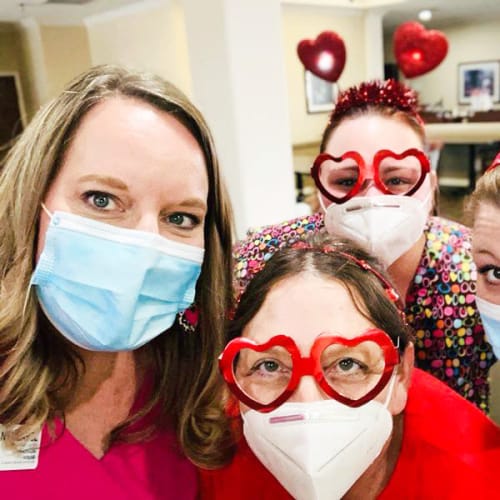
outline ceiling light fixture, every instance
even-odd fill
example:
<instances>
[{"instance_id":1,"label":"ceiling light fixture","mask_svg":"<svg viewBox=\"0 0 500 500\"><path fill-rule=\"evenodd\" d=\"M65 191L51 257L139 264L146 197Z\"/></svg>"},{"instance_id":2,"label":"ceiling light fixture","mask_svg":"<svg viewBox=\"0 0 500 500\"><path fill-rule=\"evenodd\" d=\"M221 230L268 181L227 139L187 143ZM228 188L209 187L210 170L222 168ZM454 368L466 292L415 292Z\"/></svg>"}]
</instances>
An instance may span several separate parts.
<instances>
[{"instance_id":1,"label":"ceiling light fixture","mask_svg":"<svg viewBox=\"0 0 500 500\"><path fill-rule=\"evenodd\" d=\"M422 21L424 22L429 21L432 19L432 11L428 9L423 9L425 10L421 10L418 14L418 18Z\"/></svg>"}]
</instances>

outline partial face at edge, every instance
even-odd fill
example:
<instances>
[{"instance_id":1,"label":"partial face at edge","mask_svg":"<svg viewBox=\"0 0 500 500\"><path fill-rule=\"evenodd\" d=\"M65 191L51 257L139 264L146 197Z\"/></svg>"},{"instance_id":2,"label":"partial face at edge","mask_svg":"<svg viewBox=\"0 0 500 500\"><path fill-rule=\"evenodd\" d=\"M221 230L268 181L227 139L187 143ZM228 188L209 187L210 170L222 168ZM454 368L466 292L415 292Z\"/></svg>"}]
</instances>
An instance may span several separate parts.
<instances>
[{"instance_id":1,"label":"partial face at edge","mask_svg":"<svg viewBox=\"0 0 500 500\"><path fill-rule=\"evenodd\" d=\"M207 212L208 180L203 152L195 139L183 125L169 114L137 99L122 97L113 97L99 103L85 115L67 152L59 173L49 189L44 202L50 212L63 211L126 228L153 232L170 239L200 247L204 247L204 220ZM45 234L49 221L48 216L42 211L38 241L37 260L43 248Z\"/></svg>"},{"instance_id":2,"label":"partial face at edge","mask_svg":"<svg viewBox=\"0 0 500 500\"><path fill-rule=\"evenodd\" d=\"M483 203L478 206L473 228L472 243L473 258L477 268L477 295L482 298L495 304L500 304L500 227L498 223L500 219L500 208L490 203Z\"/></svg>"}]
</instances>

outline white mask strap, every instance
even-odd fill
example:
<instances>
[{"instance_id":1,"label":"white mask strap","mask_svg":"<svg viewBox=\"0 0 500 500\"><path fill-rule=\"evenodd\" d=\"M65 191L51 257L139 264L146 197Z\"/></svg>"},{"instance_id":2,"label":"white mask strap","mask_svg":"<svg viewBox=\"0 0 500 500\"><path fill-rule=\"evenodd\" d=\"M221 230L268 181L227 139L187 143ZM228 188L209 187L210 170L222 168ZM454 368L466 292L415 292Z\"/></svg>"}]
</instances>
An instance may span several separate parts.
<instances>
[{"instance_id":1,"label":"white mask strap","mask_svg":"<svg viewBox=\"0 0 500 500\"><path fill-rule=\"evenodd\" d=\"M320 205L322 209L326 214L327 211L327 207L325 207L321 194L319 190L317 190L317 197Z\"/></svg>"},{"instance_id":2,"label":"white mask strap","mask_svg":"<svg viewBox=\"0 0 500 500\"><path fill-rule=\"evenodd\" d=\"M41 206L44 211L48 216L51 220L53 215L50 211L49 211L45 204L42 201Z\"/></svg>"},{"instance_id":3,"label":"white mask strap","mask_svg":"<svg viewBox=\"0 0 500 500\"><path fill-rule=\"evenodd\" d=\"M387 409L393 393L393 391L396 378L397 366L395 366L389 382L389 390L384 403L384 407Z\"/></svg>"}]
</instances>

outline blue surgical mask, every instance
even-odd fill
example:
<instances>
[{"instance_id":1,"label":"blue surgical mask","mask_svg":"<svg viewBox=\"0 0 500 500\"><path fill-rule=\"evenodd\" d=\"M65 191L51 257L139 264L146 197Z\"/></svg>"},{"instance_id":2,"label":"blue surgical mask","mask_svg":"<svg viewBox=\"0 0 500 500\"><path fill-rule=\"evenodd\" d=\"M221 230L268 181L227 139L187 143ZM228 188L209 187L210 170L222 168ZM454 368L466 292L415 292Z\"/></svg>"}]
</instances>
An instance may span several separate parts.
<instances>
[{"instance_id":1,"label":"blue surgical mask","mask_svg":"<svg viewBox=\"0 0 500 500\"><path fill-rule=\"evenodd\" d=\"M45 236L45 245L31 279L31 284L35 286L39 302L44 313L57 330L71 342L83 348L94 351L112 351L133 350L145 344L172 326L176 314L186 309L194 300L196 283L200 273L204 249L172 241L153 233L122 228L64 212L54 212Z\"/></svg>"},{"instance_id":2,"label":"blue surgical mask","mask_svg":"<svg viewBox=\"0 0 500 500\"><path fill-rule=\"evenodd\" d=\"M495 356L500 360L500 305L495 304L476 296L476 304L479 311L487 339L492 346Z\"/></svg>"}]
</instances>

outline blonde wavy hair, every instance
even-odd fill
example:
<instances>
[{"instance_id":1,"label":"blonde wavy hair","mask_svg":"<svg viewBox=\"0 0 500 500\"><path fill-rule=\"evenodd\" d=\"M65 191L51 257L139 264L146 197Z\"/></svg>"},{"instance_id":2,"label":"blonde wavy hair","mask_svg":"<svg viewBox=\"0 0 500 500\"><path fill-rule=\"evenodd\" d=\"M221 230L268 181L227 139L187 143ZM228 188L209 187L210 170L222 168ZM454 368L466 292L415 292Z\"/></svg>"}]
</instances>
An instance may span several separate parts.
<instances>
[{"instance_id":1,"label":"blonde wavy hair","mask_svg":"<svg viewBox=\"0 0 500 500\"><path fill-rule=\"evenodd\" d=\"M484 204L490 204L496 207L500 208L500 163L498 166L487 172L479 179L473 192L466 200L464 212L466 223L473 227L474 223L475 217L480 206Z\"/></svg>"},{"instance_id":2,"label":"blonde wavy hair","mask_svg":"<svg viewBox=\"0 0 500 500\"><path fill-rule=\"evenodd\" d=\"M11 443L59 417L64 418L64 411L85 367L73 346L56 333L40 310L34 293L30 288L30 279L33 271L40 207L84 115L100 101L115 96L124 96L141 100L172 115L190 131L204 152L209 182L208 209L205 224L205 259L197 286L196 301L200 314L197 332L186 334L176 322L169 331L148 344L153 383L153 390L145 407L113 431L109 441L143 439L150 429L137 433L126 432L132 424L154 407L161 408L157 426L167 422L175 428L181 448L194 463L208 468L226 463L231 454L232 442L223 409L216 360L222 349L226 314L231 305L231 253L233 220L229 200L221 179L213 141L207 125L201 114L177 88L154 75L130 71L116 66L105 65L93 68L74 79L63 92L40 110L6 156L0 178L0 423L10 429L21 424L21 431L12 433Z\"/></svg>"}]
</instances>

